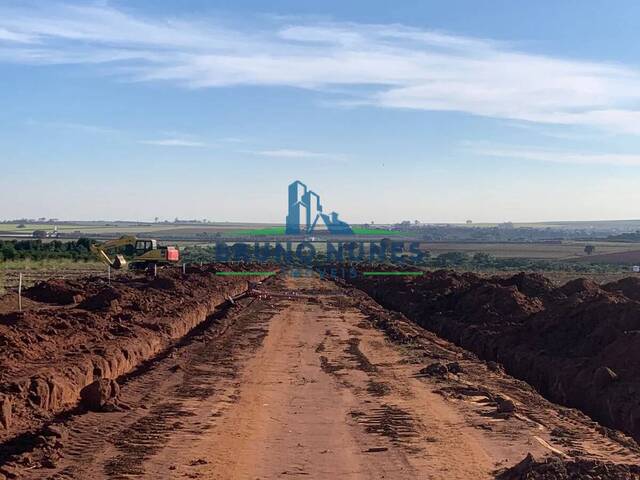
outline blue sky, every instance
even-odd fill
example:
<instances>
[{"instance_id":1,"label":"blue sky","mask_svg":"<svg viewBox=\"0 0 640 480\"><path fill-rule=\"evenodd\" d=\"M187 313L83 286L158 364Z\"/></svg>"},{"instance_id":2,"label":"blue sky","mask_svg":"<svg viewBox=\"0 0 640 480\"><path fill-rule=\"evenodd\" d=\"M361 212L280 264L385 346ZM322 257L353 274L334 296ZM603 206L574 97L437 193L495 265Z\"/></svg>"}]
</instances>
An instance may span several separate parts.
<instances>
[{"instance_id":1,"label":"blue sky","mask_svg":"<svg viewBox=\"0 0 640 480\"><path fill-rule=\"evenodd\" d=\"M633 1L402 1L240 1L229 2L199 1L165 2L143 1L60 2L0 1L0 218L41 217L96 219L208 218L212 220L283 222L286 211L286 184L298 178L322 195L325 208L338 210L347 222L392 222L408 219L429 222L582 220L638 218L640 167L640 44L634 19L640 18L640 3Z\"/></svg>"}]
</instances>

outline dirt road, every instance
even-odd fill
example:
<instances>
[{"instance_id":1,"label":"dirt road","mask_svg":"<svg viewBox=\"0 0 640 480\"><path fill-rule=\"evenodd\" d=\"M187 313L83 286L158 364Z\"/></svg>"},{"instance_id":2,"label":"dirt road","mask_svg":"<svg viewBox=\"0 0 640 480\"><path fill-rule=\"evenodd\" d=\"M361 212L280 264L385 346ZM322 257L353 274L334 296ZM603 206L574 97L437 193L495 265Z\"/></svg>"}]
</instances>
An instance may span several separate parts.
<instances>
[{"instance_id":1,"label":"dirt road","mask_svg":"<svg viewBox=\"0 0 640 480\"><path fill-rule=\"evenodd\" d=\"M640 461L640 455L624 438L604 432L578 412L562 409L542 399L526 385L489 368L469 354L392 316L364 296L316 278L274 278L264 285L262 298L249 298L222 319L214 319L186 341L124 380L120 397L125 410L107 413L84 413L60 419L45 447L24 455L46 457L45 468L19 469L24 478L152 478L253 479L297 478L332 479L426 478L471 479L494 478L498 470L515 465L529 453L536 455L582 456L631 463ZM455 362L460 371L443 375L419 374L422 368L434 362ZM510 400L516 412L495 407Z\"/></svg>"}]
</instances>

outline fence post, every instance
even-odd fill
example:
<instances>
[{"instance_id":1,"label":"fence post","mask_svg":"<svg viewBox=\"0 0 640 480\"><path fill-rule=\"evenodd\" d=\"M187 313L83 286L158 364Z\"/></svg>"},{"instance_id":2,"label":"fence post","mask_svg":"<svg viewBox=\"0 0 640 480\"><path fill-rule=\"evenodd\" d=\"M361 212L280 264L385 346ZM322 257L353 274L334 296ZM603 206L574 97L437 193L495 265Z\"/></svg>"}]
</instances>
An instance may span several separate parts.
<instances>
[{"instance_id":1,"label":"fence post","mask_svg":"<svg viewBox=\"0 0 640 480\"><path fill-rule=\"evenodd\" d=\"M183 273L183 275L186 274L186 263L183 263L182 267Z\"/></svg>"},{"instance_id":2,"label":"fence post","mask_svg":"<svg viewBox=\"0 0 640 480\"><path fill-rule=\"evenodd\" d=\"M157 264L154 263L154 278L157 277Z\"/></svg>"},{"instance_id":3,"label":"fence post","mask_svg":"<svg viewBox=\"0 0 640 480\"><path fill-rule=\"evenodd\" d=\"M22 300L21 296L22 292L23 274L21 273L19 273L19 284L18 288L19 302L19 311L22 312Z\"/></svg>"}]
</instances>

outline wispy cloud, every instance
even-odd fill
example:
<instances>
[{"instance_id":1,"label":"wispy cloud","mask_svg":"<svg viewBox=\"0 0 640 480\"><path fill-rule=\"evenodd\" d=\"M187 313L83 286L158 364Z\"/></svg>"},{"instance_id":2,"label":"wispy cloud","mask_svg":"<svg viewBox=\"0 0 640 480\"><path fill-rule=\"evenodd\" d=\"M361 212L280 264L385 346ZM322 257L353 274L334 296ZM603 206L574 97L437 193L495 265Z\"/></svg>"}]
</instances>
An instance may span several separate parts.
<instances>
[{"instance_id":1,"label":"wispy cloud","mask_svg":"<svg viewBox=\"0 0 640 480\"><path fill-rule=\"evenodd\" d=\"M4 41L20 43L30 43L34 42L34 38L32 36L12 31L8 30L4 28L0 28L0 42Z\"/></svg>"},{"instance_id":2,"label":"wispy cloud","mask_svg":"<svg viewBox=\"0 0 640 480\"><path fill-rule=\"evenodd\" d=\"M348 157L342 154L329 153L315 152L306 150L290 149L275 149L271 150L265 150L246 152L244 152L266 157L286 159L308 159L323 160L342 161L346 161Z\"/></svg>"},{"instance_id":3,"label":"wispy cloud","mask_svg":"<svg viewBox=\"0 0 640 480\"><path fill-rule=\"evenodd\" d=\"M377 25L285 19L275 26L271 22L262 29L230 29L213 20L143 17L107 6L43 5L39 8L0 7L0 61L34 64L109 64L112 72L133 81L164 81L191 88L218 87L232 85L288 86L307 89L340 90L352 96L350 104L437 111L457 111L480 116L529 122L590 127L613 133L640 134L640 71L635 67L602 62L589 62L523 52L503 43L393 24Z\"/></svg>"},{"instance_id":4,"label":"wispy cloud","mask_svg":"<svg viewBox=\"0 0 640 480\"><path fill-rule=\"evenodd\" d=\"M468 143L464 149L469 152L478 155L501 158L527 160L578 165L605 165L628 166L640 166L640 155L632 154L608 153L589 153L552 149L543 149L538 147L491 144L482 142L483 143Z\"/></svg>"},{"instance_id":5,"label":"wispy cloud","mask_svg":"<svg viewBox=\"0 0 640 480\"><path fill-rule=\"evenodd\" d=\"M149 145L157 146L180 147L205 147L208 145L202 142L191 140L176 138L167 138L169 139L146 140L141 141L138 143Z\"/></svg>"},{"instance_id":6,"label":"wispy cloud","mask_svg":"<svg viewBox=\"0 0 640 480\"><path fill-rule=\"evenodd\" d=\"M27 120L26 124L32 126L43 127L55 129L76 131L78 132L94 134L116 134L121 132L119 130L111 127L101 126L89 124L73 122L53 121L40 121L31 119Z\"/></svg>"}]
</instances>

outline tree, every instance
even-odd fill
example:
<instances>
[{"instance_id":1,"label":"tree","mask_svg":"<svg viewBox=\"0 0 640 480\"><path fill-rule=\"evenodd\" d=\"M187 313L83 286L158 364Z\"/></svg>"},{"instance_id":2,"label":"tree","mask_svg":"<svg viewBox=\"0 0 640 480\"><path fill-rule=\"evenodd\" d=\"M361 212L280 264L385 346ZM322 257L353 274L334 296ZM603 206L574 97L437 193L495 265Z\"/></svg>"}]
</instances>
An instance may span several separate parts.
<instances>
[{"instance_id":1,"label":"tree","mask_svg":"<svg viewBox=\"0 0 640 480\"><path fill-rule=\"evenodd\" d=\"M593 245L586 245L584 248L584 252L588 255L590 255L594 253L596 249L597 248Z\"/></svg>"},{"instance_id":2,"label":"tree","mask_svg":"<svg viewBox=\"0 0 640 480\"><path fill-rule=\"evenodd\" d=\"M492 256L484 252L475 252L472 258L473 262L473 263L479 266L486 266L491 264L493 259Z\"/></svg>"},{"instance_id":3,"label":"tree","mask_svg":"<svg viewBox=\"0 0 640 480\"><path fill-rule=\"evenodd\" d=\"M2 247L0 251L4 259L8 260L12 260L16 258L17 254L17 253L13 245L9 243L5 243Z\"/></svg>"}]
</instances>

